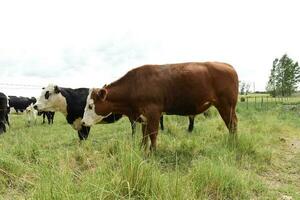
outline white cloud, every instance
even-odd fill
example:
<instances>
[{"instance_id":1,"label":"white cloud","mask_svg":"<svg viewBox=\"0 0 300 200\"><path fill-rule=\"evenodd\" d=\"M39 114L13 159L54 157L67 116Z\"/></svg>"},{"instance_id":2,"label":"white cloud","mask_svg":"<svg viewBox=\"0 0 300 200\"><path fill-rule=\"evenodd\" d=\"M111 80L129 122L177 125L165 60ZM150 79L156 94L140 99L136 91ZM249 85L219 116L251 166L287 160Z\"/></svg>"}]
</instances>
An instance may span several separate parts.
<instances>
[{"instance_id":1,"label":"white cloud","mask_svg":"<svg viewBox=\"0 0 300 200\"><path fill-rule=\"evenodd\" d=\"M297 24L300 17L297 1L288 0L262 1L240 1L236 0L222 1L215 0L207 1L73 1L39 1L35 0L19 1L11 0L9 1L0 1L0 54L1 82L42 85L50 82L69 87L89 87L100 86L116 79L130 69L146 63L170 63L186 61L201 61L214 60L227 62L233 65L238 72L240 79L255 82L257 90L263 90L268 78L273 59L287 53L294 59L299 59L300 50L298 38L300 34ZM21 91L17 89L13 90L0 85L0 89L15 94L35 94L34 90L25 89Z\"/></svg>"}]
</instances>

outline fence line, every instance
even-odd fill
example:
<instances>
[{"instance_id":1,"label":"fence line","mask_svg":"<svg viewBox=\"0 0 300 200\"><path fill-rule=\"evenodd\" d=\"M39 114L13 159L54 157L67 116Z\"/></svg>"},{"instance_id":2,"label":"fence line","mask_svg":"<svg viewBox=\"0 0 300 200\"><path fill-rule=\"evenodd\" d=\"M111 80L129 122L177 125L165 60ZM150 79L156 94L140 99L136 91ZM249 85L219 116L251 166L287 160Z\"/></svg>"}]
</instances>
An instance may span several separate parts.
<instances>
[{"instance_id":1,"label":"fence line","mask_svg":"<svg viewBox=\"0 0 300 200\"><path fill-rule=\"evenodd\" d=\"M22 84L8 83L0 83L0 85L9 86L16 86L21 87L19 86L26 87L39 87L39 88L43 86L39 85L35 85L29 84Z\"/></svg>"},{"instance_id":2,"label":"fence line","mask_svg":"<svg viewBox=\"0 0 300 200\"><path fill-rule=\"evenodd\" d=\"M300 98L298 97L279 97L261 96L247 96L245 97L240 97L240 100L239 100L242 104L246 104L246 109L249 109L250 107L250 106L255 108L256 109L266 109L271 108L272 105L276 105L284 103L287 104L297 103L299 102L300 104Z\"/></svg>"}]
</instances>

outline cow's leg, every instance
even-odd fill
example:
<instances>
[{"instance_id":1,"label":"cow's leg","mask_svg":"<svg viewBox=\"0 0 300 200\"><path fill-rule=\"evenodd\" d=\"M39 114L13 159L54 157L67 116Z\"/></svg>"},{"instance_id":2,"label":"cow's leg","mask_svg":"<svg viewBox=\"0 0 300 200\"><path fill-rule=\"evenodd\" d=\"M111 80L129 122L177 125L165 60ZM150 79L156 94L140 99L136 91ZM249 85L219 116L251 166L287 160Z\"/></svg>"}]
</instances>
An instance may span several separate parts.
<instances>
[{"instance_id":1,"label":"cow's leg","mask_svg":"<svg viewBox=\"0 0 300 200\"><path fill-rule=\"evenodd\" d=\"M48 125L52 124L51 123L51 113L49 111L46 116L47 116Z\"/></svg>"},{"instance_id":2,"label":"cow's leg","mask_svg":"<svg viewBox=\"0 0 300 200\"><path fill-rule=\"evenodd\" d=\"M193 131L194 125L194 120L195 116L194 115L190 115L192 116L189 116L189 124L188 131L191 132Z\"/></svg>"},{"instance_id":3,"label":"cow's leg","mask_svg":"<svg viewBox=\"0 0 300 200\"><path fill-rule=\"evenodd\" d=\"M6 132L6 130L5 123L1 121L0 124L0 134L3 134L1 133Z\"/></svg>"},{"instance_id":4,"label":"cow's leg","mask_svg":"<svg viewBox=\"0 0 300 200\"><path fill-rule=\"evenodd\" d=\"M160 118L160 127L163 132L164 129L164 124L163 119L163 115L161 115Z\"/></svg>"},{"instance_id":5,"label":"cow's leg","mask_svg":"<svg viewBox=\"0 0 300 200\"><path fill-rule=\"evenodd\" d=\"M8 125L9 127L10 125L8 115L9 114L6 114L5 118Z\"/></svg>"},{"instance_id":6,"label":"cow's leg","mask_svg":"<svg viewBox=\"0 0 300 200\"><path fill-rule=\"evenodd\" d=\"M133 119L129 118L131 125L132 133L132 137L134 137L136 130L136 123Z\"/></svg>"},{"instance_id":7,"label":"cow's leg","mask_svg":"<svg viewBox=\"0 0 300 200\"><path fill-rule=\"evenodd\" d=\"M217 108L220 114L228 129L231 137L234 140L238 139L237 138L237 118L235 108L235 106L225 105L221 106L218 106Z\"/></svg>"},{"instance_id":8,"label":"cow's leg","mask_svg":"<svg viewBox=\"0 0 300 200\"><path fill-rule=\"evenodd\" d=\"M53 124L55 112L52 112L51 115L51 123Z\"/></svg>"},{"instance_id":9,"label":"cow's leg","mask_svg":"<svg viewBox=\"0 0 300 200\"><path fill-rule=\"evenodd\" d=\"M45 121L45 112L43 112L42 116L43 114L43 122L42 122L44 125Z\"/></svg>"},{"instance_id":10,"label":"cow's leg","mask_svg":"<svg viewBox=\"0 0 300 200\"><path fill-rule=\"evenodd\" d=\"M78 131L78 135L80 140L86 140L88 137L90 129L90 127L82 126L81 130Z\"/></svg>"}]
</instances>

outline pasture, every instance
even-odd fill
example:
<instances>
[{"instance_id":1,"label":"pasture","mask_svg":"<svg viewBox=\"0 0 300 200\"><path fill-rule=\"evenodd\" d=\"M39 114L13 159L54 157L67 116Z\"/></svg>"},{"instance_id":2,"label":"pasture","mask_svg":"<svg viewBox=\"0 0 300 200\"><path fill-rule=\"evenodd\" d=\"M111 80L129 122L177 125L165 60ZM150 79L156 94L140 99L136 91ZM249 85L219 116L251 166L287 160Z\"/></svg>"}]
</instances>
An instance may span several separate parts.
<instances>
[{"instance_id":1,"label":"pasture","mask_svg":"<svg viewBox=\"0 0 300 200\"><path fill-rule=\"evenodd\" d=\"M282 105L269 106L268 110L256 110L252 107L246 109L245 104L240 103L237 109L239 121L238 127L239 141L238 146L230 146L228 142L228 131L220 117L213 108L211 118L204 118L201 114L195 118L195 129L191 134L187 132L188 118L176 116L165 116L165 131L159 131L157 151L149 155L138 148L142 134L139 126L134 140L132 140L129 120L124 118L113 124L96 125L92 127L90 135L87 141L79 142L77 134L66 121L63 115L57 112L53 125L41 125L41 117L36 125L27 128L24 115L10 114L11 126L7 133L0 136L0 199L152 199L280 199L285 195L300 200L300 107L290 110Z\"/></svg>"}]
</instances>

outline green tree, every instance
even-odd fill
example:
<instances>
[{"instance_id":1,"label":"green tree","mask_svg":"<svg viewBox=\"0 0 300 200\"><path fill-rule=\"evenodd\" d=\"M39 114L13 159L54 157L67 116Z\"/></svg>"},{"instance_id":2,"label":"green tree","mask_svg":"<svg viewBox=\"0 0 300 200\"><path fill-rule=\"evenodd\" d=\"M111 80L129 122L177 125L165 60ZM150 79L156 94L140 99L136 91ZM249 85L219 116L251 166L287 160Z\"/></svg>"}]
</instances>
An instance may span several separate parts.
<instances>
[{"instance_id":1,"label":"green tree","mask_svg":"<svg viewBox=\"0 0 300 200\"><path fill-rule=\"evenodd\" d=\"M272 67L271 72L268 83L266 89L273 96L279 96L277 95L286 96L290 96L297 89L297 85L300 81L300 68L298 62L295 62L285 54L280 59L276 58L273 62L273 66Z\"/></svg>"},{"instance_id":2,"label":"green tree","mask_svg":"<svg viewBox=\"0 0 300 200\"><path fill-rule=\"evenodd\" d=\"M268 83L266 89L271 95L272 96L277 96L276 89L276 66L278 61L277 57L273 62L273 66L271 70L271 75L270 75Z\"/></svg>"}]
</instances>

